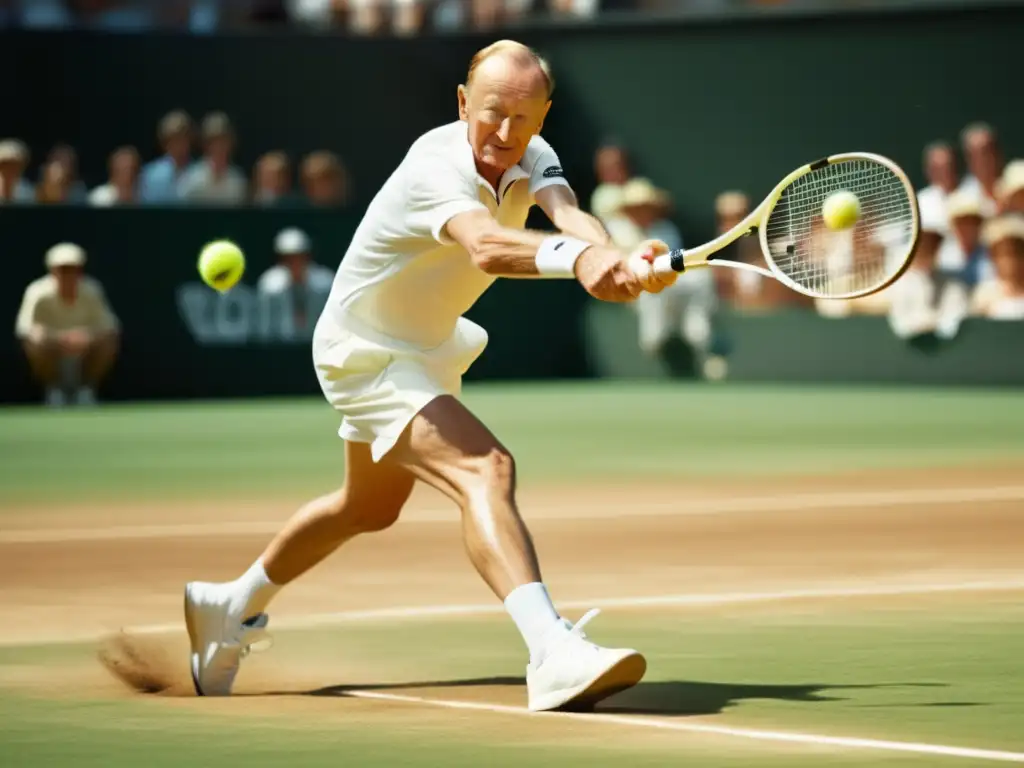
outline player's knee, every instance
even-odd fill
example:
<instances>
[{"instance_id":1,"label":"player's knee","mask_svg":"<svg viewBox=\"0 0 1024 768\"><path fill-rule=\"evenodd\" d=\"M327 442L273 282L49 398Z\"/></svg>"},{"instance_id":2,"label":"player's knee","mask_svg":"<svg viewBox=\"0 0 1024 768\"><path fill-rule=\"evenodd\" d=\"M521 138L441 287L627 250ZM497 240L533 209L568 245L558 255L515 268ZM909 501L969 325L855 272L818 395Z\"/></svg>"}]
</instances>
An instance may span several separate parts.
<instances>
[{"instance_id":1,"label":"player's knee","mask_svg":"<svg viewBox=\"0 0 1024 768\"><path fill-rule=\"evenodd\" d=\"M358 493L351 489L346 492L340 492L332 504L333 517L337 522L338 526L348 532L367 533L383 531L397 522L409 494L405 487L379 487L372 493Z\"/></svg>"},{"instance_id":2,"label":"player's knee","mask_svg":"<svg viewBox=\"0 0 1024 768\"><path fill-rule=\"evenodd\" d=\"M510 494L514 489L516 469L514 457L504 447L496 446L487 452L468 461L469 482L478 488L485 488L491 492Z\"/></svg>"}]
</instances>

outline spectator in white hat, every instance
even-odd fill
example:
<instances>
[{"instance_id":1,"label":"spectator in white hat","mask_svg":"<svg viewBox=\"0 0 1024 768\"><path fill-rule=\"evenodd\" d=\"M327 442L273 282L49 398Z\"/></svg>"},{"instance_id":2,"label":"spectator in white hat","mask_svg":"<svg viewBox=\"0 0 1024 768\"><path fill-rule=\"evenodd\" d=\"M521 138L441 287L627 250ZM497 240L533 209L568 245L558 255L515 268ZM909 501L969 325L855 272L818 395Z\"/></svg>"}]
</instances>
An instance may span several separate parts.
<instances>
[{"instance_id":1,"label":"spectator in white hat","mask_svg":"<svg viewBox=\"0 0 1024 768\"><path fill-rule=\"evenodd\" d=\"M313 262L311 242L305 232L297 228L288 228L280 232L275 239L274 250L279 262L262 274L257 284L257 290L268 309L268 316L273 318L274 335L290 338L311 334L316 321L331 290L335 275L335 271Z\"/></svg>"},{"instance_id":2,"label":"spectator in white hat","mask_svg":"<svg viewBox=\"0 0 1024 768\"><path fill-rule=\"evenodd\" d=\"M937 268L958 277L971 287L990 274L991 268L987 250L980 238L981 229L984 218L982 203L977 193L967 190L959 189L948 197L946 203L946 211L955 248L940 250Z\"/></svg>"},{"instance_id":3,"label":"spectator in white hat","mask_svg":"<svg viewBox=\"0 0 1024 768\"><path fill-rule=\"evenodd\" d=\"M994 320L1024 320L1024 215L1012 213L989 220L983 228L982 237L991 252L994 270L994 276L979 284L972 298L972 309L975 314Z\"/></svg>"},{"instance_id":4,"label":"spectator in white hat","mask_svg":"<svg viewBox=\"0 0 1024 768\"><path fill-rule=\"evenodd\" d=\"M639 345L643 351L659 358L676 373L691 373L695 364L706 355L712 339L712 317L717 305L717 294L712 270L694 270L658 294L642 293L635 304L639 320ZM607 223L608 231L614 243L624 249L634 248L646 239L660 240L673 249L683 248L683 238L678 228L669 218L672 206L671 196L646 178L638 177L627 181L622 187L618 203Z\"/></svg>"},{"instance_id":5,"label":"spectator in white hat","mask_svg":"<svg viewBox=\"0 0 1024 768\"><path fill-rule=\"evenodd\" d=\"M29 161L29 151L23 142L13 139L0 141L0 205L7 203L30 204L35 203L35 191L31 183L23 177Z\"/></svg>"},{"instance_id":6,"label":"spectator in white hat","mask_svg":"<svg viewBox=\"0 0 1024 768\"><path fill-rule=\"evenodd\" d=\"M1024 159L1016 159L1007 164L998 186L999 204L1003 212L1012 212L1024 214Z\"/></svg>"},{"instance_id":7,"label":"spectator in white hat","mask_svg":"<svg viewBox=\"0 0 1024 768\"><path fill-rule=\"evenodd\" d=\"M34 376L45 387L46 402L52 406L65 405L71 397L80 406L95 403L95 391L116 359L119 346L119 322L110 306L100 283L83 272L86 259L85 251L74 243L59 243L47 252L45 261L49 274L34 281L26 288L16 322L15 332L24 349Z\"/></svg>"}]
</instances>

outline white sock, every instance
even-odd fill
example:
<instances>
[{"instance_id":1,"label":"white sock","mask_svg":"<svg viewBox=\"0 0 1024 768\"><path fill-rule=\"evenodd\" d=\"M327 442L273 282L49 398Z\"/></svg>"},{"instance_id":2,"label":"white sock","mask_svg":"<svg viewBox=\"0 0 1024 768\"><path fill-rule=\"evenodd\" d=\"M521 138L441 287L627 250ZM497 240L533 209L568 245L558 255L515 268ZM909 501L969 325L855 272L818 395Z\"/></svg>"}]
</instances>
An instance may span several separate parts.
<instances>
[{"instance_id":1,"label":"white sock","mask_svg":"<svg viewBox=\"0 0 1024 768\"><path fill-rule=\"evenodd\" d=\"M561 626L560 617L553 605L544 584L537 582L522 585L513 590L505 599L504 605L520 632L529 650L532 663L537 663L543 659L545 652L545 643L550 641L552 632L558 633L557 627Z\"/></svg>"},{"instance_id":2,"label":"white sock","mask_svg":"<svg viewBox=\"0 0 1024 768\"><path fill-rule=\"evenodd\" d=\"M271 600L281 588L269 580L261 560L258 559L241 577L227 585L230 596L230 613L241 617L243 621L257 614L262 613Z\"/></svg>"}]
</instances>

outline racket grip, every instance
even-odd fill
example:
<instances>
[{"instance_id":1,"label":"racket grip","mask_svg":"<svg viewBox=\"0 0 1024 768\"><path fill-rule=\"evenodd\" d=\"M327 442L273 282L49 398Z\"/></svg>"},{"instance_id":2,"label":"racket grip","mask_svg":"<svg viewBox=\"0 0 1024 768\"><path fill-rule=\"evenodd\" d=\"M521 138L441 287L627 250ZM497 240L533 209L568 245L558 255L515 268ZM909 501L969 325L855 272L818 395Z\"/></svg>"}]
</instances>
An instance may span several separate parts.
<instances>
[{"instance_id":1,"label":"racket grip","mask_svg":"<svg viewBox=\"0 0 1024 768\"><path fill-rule=\"evenodd\" d=\"M674 250L666 254L656 257L652 265L654 273L660 276L669 274L673 272L682 273L685 269L683 250Z\"/></svg>"}]
</instances>

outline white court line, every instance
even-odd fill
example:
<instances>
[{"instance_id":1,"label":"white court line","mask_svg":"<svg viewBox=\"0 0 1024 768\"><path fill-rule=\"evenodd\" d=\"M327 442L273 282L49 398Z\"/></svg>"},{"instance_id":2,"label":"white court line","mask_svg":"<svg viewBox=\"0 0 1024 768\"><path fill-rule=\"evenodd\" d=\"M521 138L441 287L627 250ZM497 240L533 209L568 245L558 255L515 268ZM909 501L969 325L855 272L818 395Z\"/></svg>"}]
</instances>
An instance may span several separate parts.
<instances>
[{"instance_id":1,"label":"white court line","mask_svg":"<svg viewBox=\"0 0 1024 768\"><path fill-rule=\"evenodd\" d=\"M832 587L776 591L638 596L618 598L599 598L558 601L558 609L583 610L594 608L626 608L712 606L805 599L901 596L966 592L1009 591L1024 590L1024 576L1010 576L1002 580L937 583L919 583L909 582L870 586ZM272 629L289 630L331 626L348 623L499 614L506 613L502 603L496 603L412 606L346 611L287 617L271 623ZM42 643L69 643L100 639L103 635L92 634L38 639L0 639L0 645L24 645ZM137 634L160 634L183 631L183 622L124 627L124 631Z\"/></svg>"},{"instance_id":2,"label":"white court line","mask_svg":"<svg viewBox=\"0 0 1024 768\"><path fill-rule=\"evenodd\" d=\"M603 724L707 734L755 740L857 749L865 749L1016 763L1024 763L1024 753L930 744L823 735L806 733L752 729L597 713L579 713L557 712L535 713L523 708L503 705L440 699L367 691L351 691L344 694L351 697L444 708L488 712L540 718L558 718L599 725Z\"/></svg>"},{"instance_id":3,"label":"white court line","mask_svg":"<svg viewBox=\"0 0 1024 768\"><path fill-rule=\"evenodd\" d=\"M617 518L650 515L690 515L830 509L896 505L981 503L1024 500L1024 486L1000 486L996 487L935 488L861 492L838 492L737 498L660 501L632 507L624 500L608 502L588 502L575 506L568 500L563 504L528 505L524 511L527 518L540 520ZM46 543L214 536L219 535L260 535L277 533L283 523L279 521L259 522L205 523L52 529L0 530L0 544ZM456 513L431 510L411 510L411 521L457 521Z\"/></svg>"}]
</instances>

